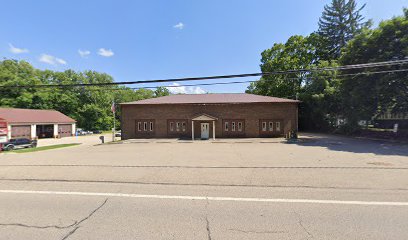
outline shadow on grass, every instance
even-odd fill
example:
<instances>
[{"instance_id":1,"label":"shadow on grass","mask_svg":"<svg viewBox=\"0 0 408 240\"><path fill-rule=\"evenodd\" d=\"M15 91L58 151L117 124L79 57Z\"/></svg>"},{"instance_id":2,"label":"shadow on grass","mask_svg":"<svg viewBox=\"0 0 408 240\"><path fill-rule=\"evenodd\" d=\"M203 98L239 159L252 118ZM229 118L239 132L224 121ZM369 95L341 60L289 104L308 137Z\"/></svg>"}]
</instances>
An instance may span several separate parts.
<instances>
[{"instance_id":1,"label":"shadow on grass","mask_svg":"<svg viewBox=\"0 0 408 240\"><path fill-rule=\"evenodd\" d=\"M357 153L370 153L378 155L389 155L404 156L408 156L408 144L387 142L386 140L379 140L357 139L349 137L334 135L326 134L305 133L301 134L302 138L298 141L290 143L295 144L300 146L323 147L333 151L337 151Z\"/></svg>"}]
</instances>

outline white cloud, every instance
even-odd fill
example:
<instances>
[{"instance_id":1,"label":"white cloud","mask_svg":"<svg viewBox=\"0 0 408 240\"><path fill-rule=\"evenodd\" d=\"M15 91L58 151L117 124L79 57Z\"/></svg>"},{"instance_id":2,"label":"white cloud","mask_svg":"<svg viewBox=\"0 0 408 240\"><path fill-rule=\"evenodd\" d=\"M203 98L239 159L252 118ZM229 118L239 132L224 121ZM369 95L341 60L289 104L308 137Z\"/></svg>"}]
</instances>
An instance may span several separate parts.
<instances>
[{"instance_id":1,"label":"white cloud","mask_svg":"<svg viewBox=\"0 0 408 240\"><path fill-rule=\"evenodd\" d=\"M98 54L105 57L110 57L114 55L114 52L110 49L101 48L98 50Z\"/></svg>"},{"instance_id":2,"label":"white cloud","mask_svg":"<svg viewBox=\"0 0 408 240\"><path fill-rule=\"evenodd\" d=\"M166 88L173 94L202 94L206 93L206 91L200 87L194 86L188 87L182 86L181 87L179 83L172 83L172 86Z\"/></svg>"},{"instance_id":3,"label":"white cloud","mask_svg":"<svg viewBox=\"0 0 408 240\"><path fill-rule=\"evenodd\" d=\"M64 65L68 63L64 60L59 58L55 58L55 61L60 64Z\"/></svg>"},{"instance_id":4,"label":"white cloud","mask_svg":"<svg viewBox=\"0 0 408 240\"><path fill-rule=\"evenodd\" d=\"M60 58L55 57L51 55L46 54L42 54L39 59L40 62L46 63L52 65L58 65L56 64L64 65L68 63L64 60Z\"/></svg>"},{"instance_id":5,"label":"white cloud","mask_svg":"<svg viewBox=\"0 0 408 240\"><path fill-rule=\"evenodd\" d=\"M179 22L179 23L173 26L173 28L175 28L181 30L183 29L185 25L181 22Z\"/></svg>"},{"instance_id":6,"label":"white cloud","mask_svg":"<svg viewBox=\"0 0 408 240\"><path fill-rule=\"evenodd\" d=\"M78 52L81 57L85 58L89 55L90 55L91 52L88 50L80 50L79 48Z\"/></svg>"},{"instance_id":7,"label":"white cloud","mask_svg":"<svg viewBox=\"0 0 408 240\"><path fill-rule=\"evenodd\" d=\"M10 52L15 53L13 54L17 54L28 53L29 51L29 50L24 48L20 48L14 47L10 42L9 44L9 48Z\"/></svg>"}]
</instances>

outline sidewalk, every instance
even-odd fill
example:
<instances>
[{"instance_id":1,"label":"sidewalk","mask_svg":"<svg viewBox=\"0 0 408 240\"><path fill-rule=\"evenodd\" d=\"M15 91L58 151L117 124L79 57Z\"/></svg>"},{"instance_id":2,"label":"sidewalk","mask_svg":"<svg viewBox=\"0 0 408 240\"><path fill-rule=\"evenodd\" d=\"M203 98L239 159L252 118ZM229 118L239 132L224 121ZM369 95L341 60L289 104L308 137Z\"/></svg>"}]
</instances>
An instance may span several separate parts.
<instances>
[{"instance_id":1,"label":"sidewalk","mask_svg":"<svg viewBox=\"0 0 408 240\"><path fill-rule=\"evenodd\" d=\"M180 139L174 138L170 139L164 138L166 139L130 139L117 142L119 144L140 143L194 143L198 144L213 143L280 143L284 141L287 141L283 138L219 138L214 140L210 139L206 140L196 139L194 141L187 139Z\"/></svg>"},{"instance_id":2,"label":"sidewalk","mask_svg":"<svg viewBox=\"0 0 408 240\"><path fill-rule=\"evenodd\" d=\"M83 145L91 145L100 144L101 142L102 141L98 138L103 135L105 138L105 143L107 142L111 142L112 140L112 134L93 134L91 135L79 136L67 137L56 139L51 138L45 139L39 139L37 145L38 147L55 145L59 144L80 143Z\"/></svg>"}]
</instances>

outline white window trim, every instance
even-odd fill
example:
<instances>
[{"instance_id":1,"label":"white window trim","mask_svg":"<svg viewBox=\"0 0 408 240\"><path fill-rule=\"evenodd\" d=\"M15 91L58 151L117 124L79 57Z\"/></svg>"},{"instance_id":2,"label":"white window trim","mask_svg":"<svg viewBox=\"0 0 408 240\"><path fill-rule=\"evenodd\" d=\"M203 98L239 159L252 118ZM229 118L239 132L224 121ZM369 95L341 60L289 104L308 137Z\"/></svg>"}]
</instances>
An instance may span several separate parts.
<instances>
[{"instance_id":1,"label":"white window trim","mask_svg":"<svg viewBox=\"0 0 408 240\"><path fill-rule=\"evenodd\" d=\"M174 130L174 123L172 122L169 123L170 127L170 131L173 132Z\"/></svg>"},{"instance_id":2,"label":"white window trim","mask_svg":"<svg viewBox=\"0 0 408 240\"><path fill-rule=\"evenodd\" d=\"M147 131L147 122L144 122L144 126L143 127L144 131Z\"/></svg>"},{"instance_id":3,"label":"white window trim","mask_svg":"<svg viewBox=\"0 0 408 240\"><path fill-rule=\"evenodd\" d=\"M182 122L181 126L182 125L182 127L181 127L183 132L187 131L186 130L186 122Z\"/></svg>"},{"instance_id":4,"label":"white window trim","mask_svg":"<svg viewBox=\"0 0 408 240\"><path fill-rule=\"evenodd\" d=\"M176 131L179 132L180 130L180 122L176 122Z\"/></svg>"},{"instance_id":5,"label":"white window trim","mask_svg":"<svg viewBox=\"0 0 408 240\"><path fill-rule=\"evenodd\" d=\"M227 131L225 132L229 131L229 123L230 122L226 121L224 123L224 131Z\"/></svg>"},{"instance_id":6,"label":"white window trim","mask_svg":"<svg viewBox=\"0 0 408 240\"><path fill-rule=\"evenodd\" d=\"M243 123L242 122L238 122L238 131L242 132L243 128Z\"/></svg>"},{"instance_id":7,"label":"white window trim","mask_svg":"<svg viewBox=\"0 0 408 240\"><path fill-rule=\"evenodd\" d=\"M268 129L266 128L267 126L266 122L262 122L262 131L266 131Z\"/></svg>"},{"instance_id":8,"label":"white window trim","mask_svg":"<svg viewBox=\"0 0 408 240\"><path fill-rule=\"evenodd\" d=\"M235 131L236 130L236 126L235 122L232 122L231 127L231 131Z\"/></svg>"},{"instance_id":9,"label":"white window trim","mask_svg":"<svg viewBox=\"0 0 408 240\"><path fill-rule=\"evenodd\" d=\"M273 131L273 122L269 122L269 131Z\"/></svg>"},{"instance_id":10,"label":"white window trim","mask_svg":"<svg viewBox=\"0 0 408 240\"><path fill-rule=\"evenodd\" d=\"M277 132L280 132L281 131L280 128L281 127L280 122L276 122L276 127L275 127Z\"/></svg>"}]
</instances>

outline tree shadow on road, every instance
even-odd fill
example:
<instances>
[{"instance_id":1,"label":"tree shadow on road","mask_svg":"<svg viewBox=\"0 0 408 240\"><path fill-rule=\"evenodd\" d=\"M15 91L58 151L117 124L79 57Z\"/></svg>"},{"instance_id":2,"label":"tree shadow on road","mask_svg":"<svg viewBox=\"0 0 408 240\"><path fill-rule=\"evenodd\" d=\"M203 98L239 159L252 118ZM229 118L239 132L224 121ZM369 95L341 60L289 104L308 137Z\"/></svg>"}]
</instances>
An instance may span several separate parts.
<instances>
[{"instance_id":1,"label":"tree shadow on road","mask_svg":"<svg viewBox=\"0 0 408 240\"><path fill-rule=\"evenodd\" d=\"M303 134L299 141L291 143L301 146L324 147L330 150L334 151L338 151L358 153L370 153L378 155L408 156L408 144L396 143L380 140L372 140L351 138L347 137L334 135L324 134L316 134Z\"/></svg>"}]
</instances>

